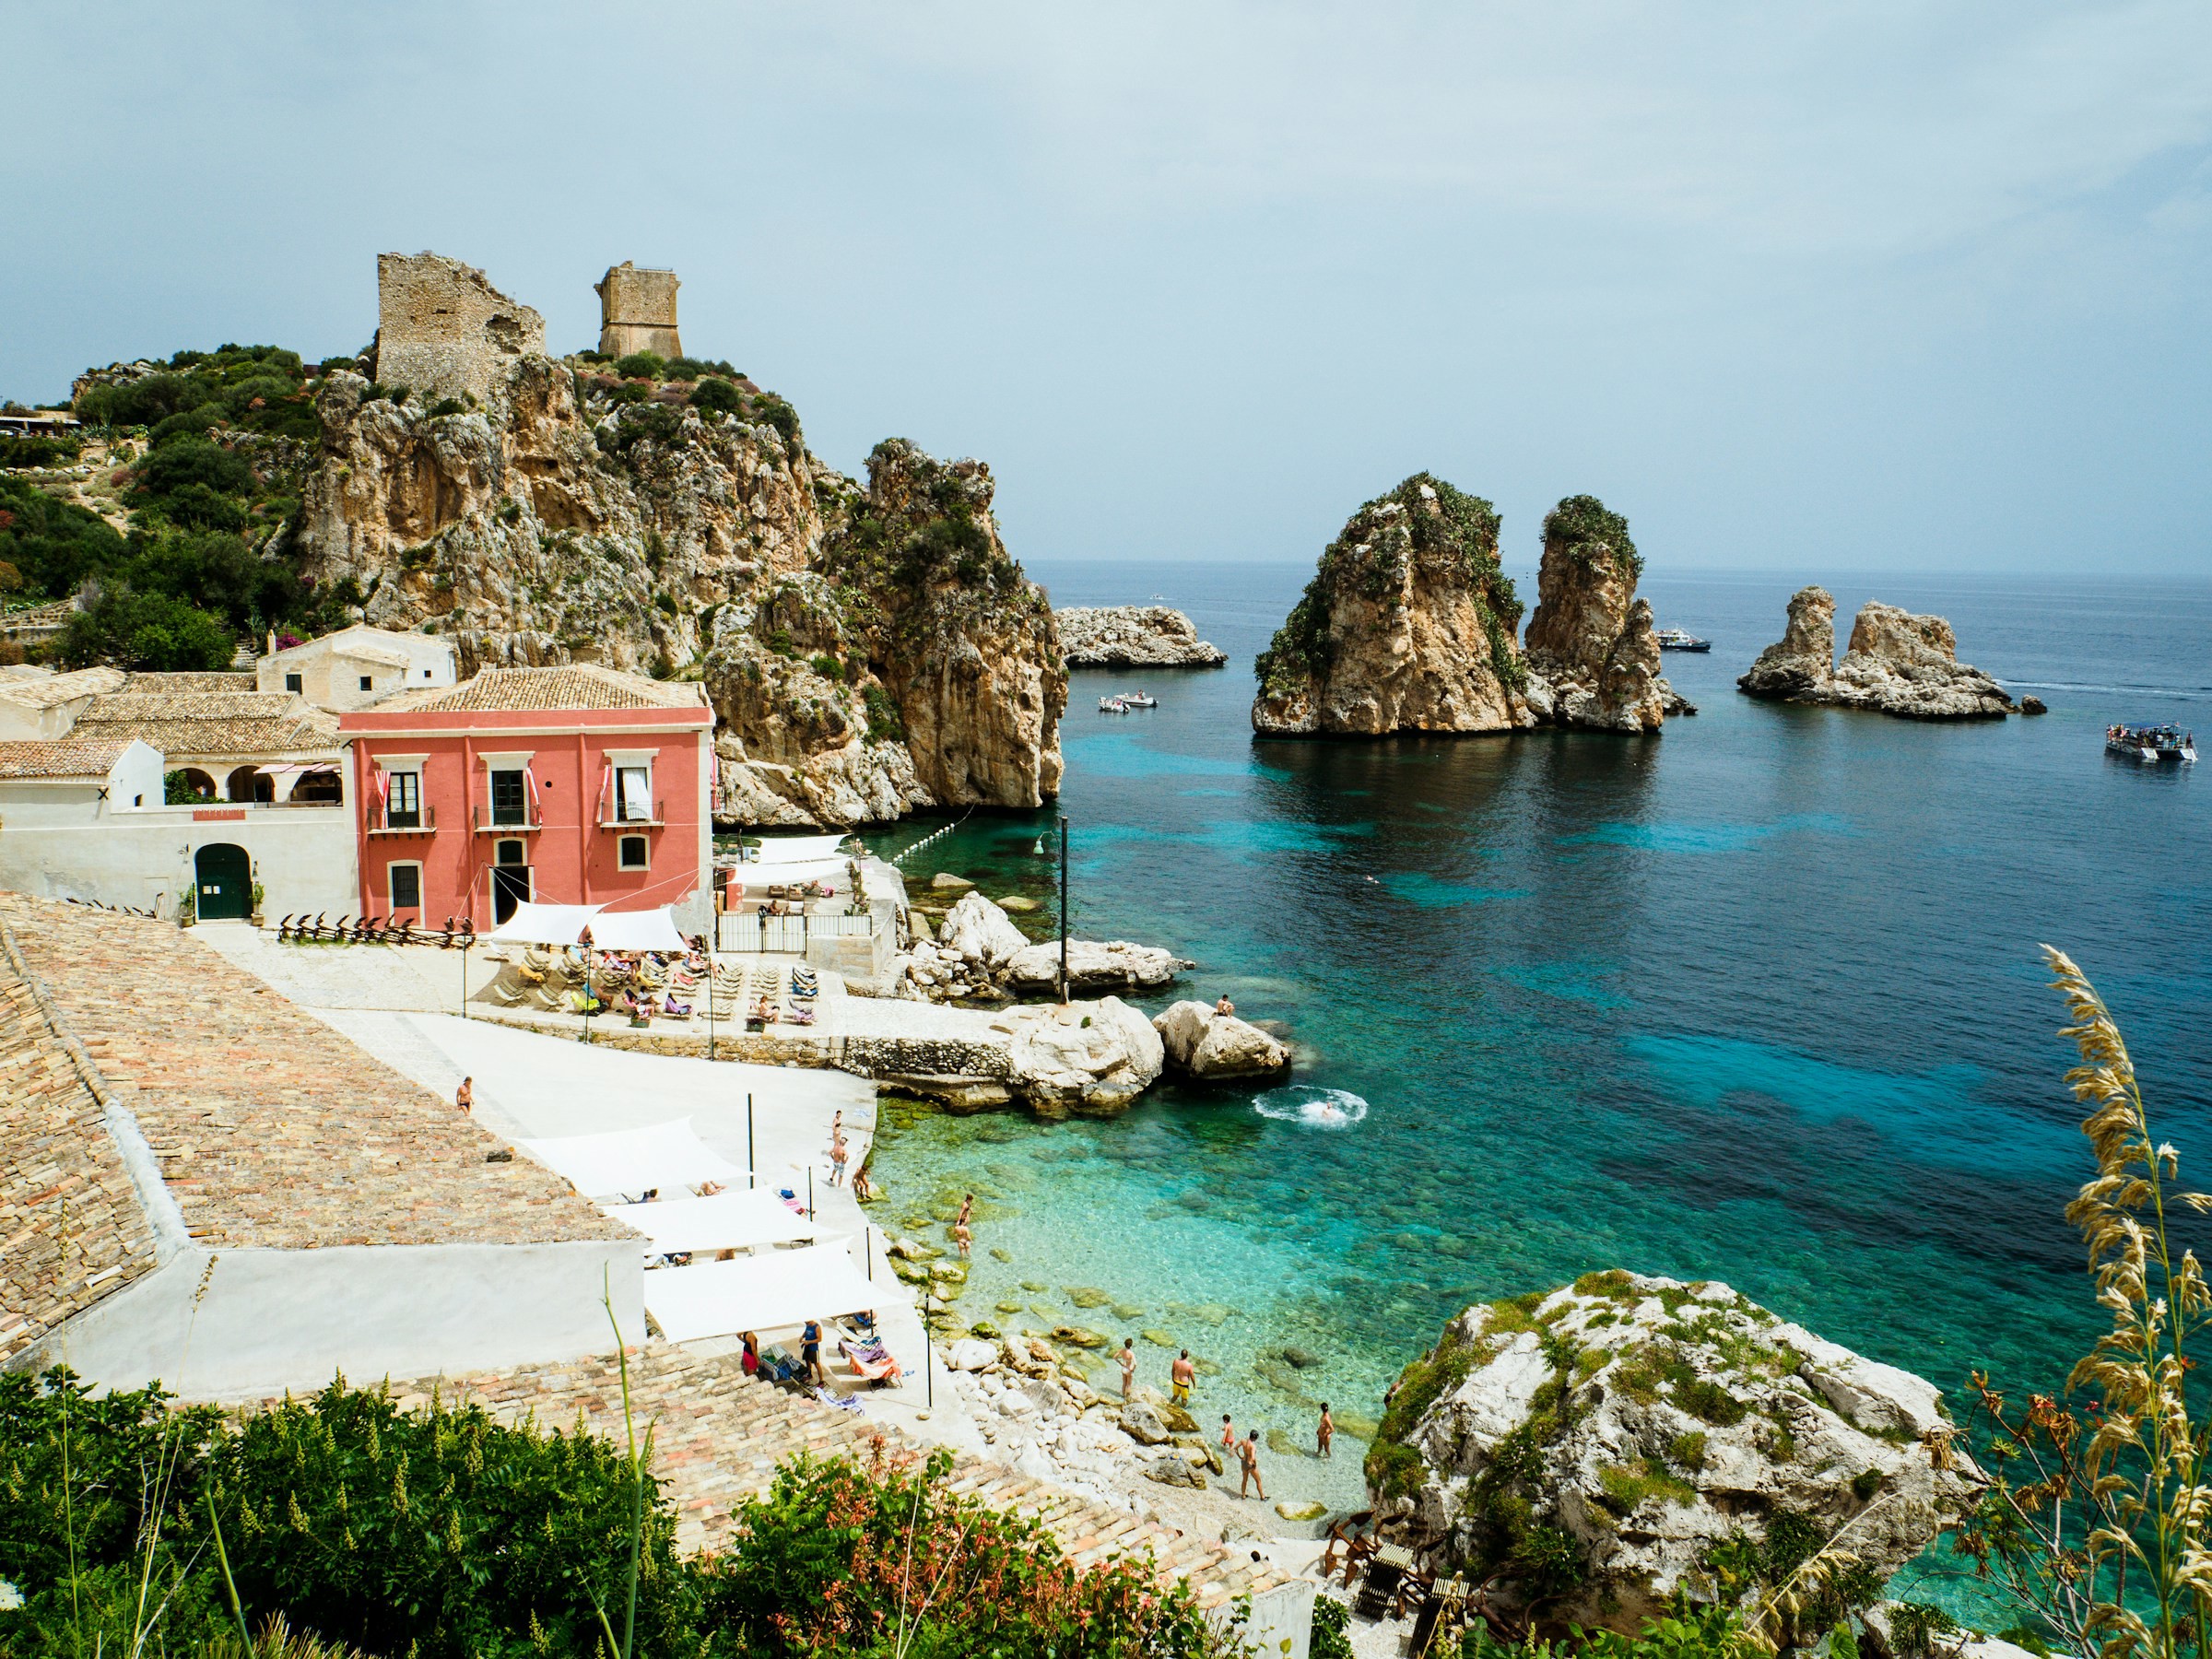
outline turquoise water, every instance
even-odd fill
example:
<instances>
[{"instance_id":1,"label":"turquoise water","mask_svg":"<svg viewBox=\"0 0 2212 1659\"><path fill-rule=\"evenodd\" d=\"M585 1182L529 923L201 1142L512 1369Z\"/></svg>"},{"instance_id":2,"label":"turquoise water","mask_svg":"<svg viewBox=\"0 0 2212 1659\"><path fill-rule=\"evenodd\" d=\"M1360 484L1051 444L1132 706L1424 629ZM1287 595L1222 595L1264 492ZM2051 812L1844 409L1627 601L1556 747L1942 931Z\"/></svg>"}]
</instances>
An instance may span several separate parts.
<instances>
[{"instance_id":1,"label":"turquoise water","mask_svg":"<svg viewBox=\"0 0 2212 1659\"><path fill-rule=\"evenodd\" d=\"M1656 740L1579 734L1312 745L1252 738L1250 660L1304 582L1305 568L1102 567L1041 571L1057 604L1140 602L1160 590L1235 660L1220 673L1075 674L1065 732L1075 931L1164 944L1200 962L1181 994L1232 996L1245 1017L1281 1021L1299 1046L1300 1098L1163 1088L1118 1122L1044 1126L1016 1117L916 1121L878 1159L896 1212L969 1185L986 1195L967 1316L1168 1335L1209 1361L1198 1405L1303 1440L1317 1400L1371 1416L1394 1371L1468 1300L1546 1287L1604 1266L1722 1280L1824 1335L1957 1389L1971 1367L2049 1387L2095 1331L2077 1245L2059 1212L2087 1168L2036 942L2073 951L2123 1017L2166 1137L2212 1157L2210 772L2149 772L2101 754L2100 729L2113 718L2175 718L2212 735L2212 590L1895 582L1837 594L1842 615L1871 595L1949 616L1966 657L2052 704L2045 719L1959 727L1750 703L1732 678L1777 633L1794 577L1646 583L1663 621L1714 639L1712 656L1669 656L1669 675L1703 712ZM971 818L919 861L1004 889L1049 894L1053 865L1033 851L1051 814ZM1277 1482L1349 1497L1356 1465L1283 1458ZM1149 714L1096 715L1100 694L1141 683L1163 701ZM1296 1110L1317 1089L1345 1090L1367 1108L1338 1125ZM1075 1309L1068 1287L1104 1288L1131 1316ZM1159 1380L1171 1352L1139 1339ZM935 825L877 836L892 851Z\"/></svg>"}]
</instances>

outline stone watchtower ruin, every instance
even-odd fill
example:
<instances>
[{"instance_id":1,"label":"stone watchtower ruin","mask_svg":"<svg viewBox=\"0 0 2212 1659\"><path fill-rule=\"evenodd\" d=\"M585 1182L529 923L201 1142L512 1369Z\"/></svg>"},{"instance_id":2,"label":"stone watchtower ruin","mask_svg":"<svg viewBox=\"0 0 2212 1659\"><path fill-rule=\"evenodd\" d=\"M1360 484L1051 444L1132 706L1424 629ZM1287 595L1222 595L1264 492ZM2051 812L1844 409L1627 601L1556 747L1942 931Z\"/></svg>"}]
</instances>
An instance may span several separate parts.
<instances>
[{"instance_id":1,"label":"stone watchtower ruin","mask_svg":"<svg viewBox=\"0 0 2212 1659\"><path fill-rule=\"evenodd\" d=\"M598 349L614 359L646 350L670 360L683 356L677 327L677 292L680 284L674 271L637 267L629 261L609 268L595 288L602 300L602 330Z\"/></svg>"},{"instance_id":2,"label":"stone watchtower ruin","mask_svg":"<svg viewBox=\"0 0 2212 1659\"><path fill-rule=\"evenodd\" d=\"M545 353L545 328L542 315L492 288L482 271L428 251L417 255L381 254L378 261L379 320L375 377L388 387L404 385L432 399L488 396L519 357Z\"/></svg>"}]
</instances>

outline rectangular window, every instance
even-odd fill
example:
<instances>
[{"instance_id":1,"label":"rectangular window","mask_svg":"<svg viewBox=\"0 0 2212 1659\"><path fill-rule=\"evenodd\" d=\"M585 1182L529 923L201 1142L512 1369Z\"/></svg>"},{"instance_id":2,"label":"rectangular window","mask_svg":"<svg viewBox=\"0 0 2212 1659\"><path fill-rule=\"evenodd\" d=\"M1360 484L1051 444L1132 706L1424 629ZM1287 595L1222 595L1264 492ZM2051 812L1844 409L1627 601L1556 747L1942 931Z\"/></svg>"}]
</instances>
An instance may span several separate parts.
<instances>
[{"instance_id":1,"label":"rectangular window","mask_svg":"<svg viewBox=\"0 0 2212 1659\"><path fill-rule=\"evenodd\" d=\"M285 688L288 692L298 693L303 691L303 676L298 673L288 673L285 677Z\"/></svg>"},{"instance_id":2,"label":"rectangular window","mask_svg":"<svg viewBox=\"0 0 2212 1659\"><path fill-rule=\"evenodd\" d=\"M359 688L363 691L372 690L372 676L359 676Z\"/></svg>"},{"instance_id":3,"label":"rectangular window","mask_svg":"<svg viewBox=\"0 0 2212 1659\"><path fill-rule=\"evenodd\" d=\"M525 772L520 770L499 770L490 772L492 822L496 825L525 826L528 820Z\"/></svg>"},{"instance_id":4,"label":"rectangular window","mask_svg":"<svg viewBox=\"0 0 2212 1659\"><path fill-rule=\"evenodd\" d=\"M650 766L625 766L616 768L616 818L621 822L645 822L653 818Z\"/></svg>"},{"instance_id":5,"label":"rectangular window","mask_svg":"<svg viewBox=\"0 0 2212 1659\"><path fill-rule=\"evenodd\" d=\"M395 829L417 829L421 827L420 773L414 771L394 771L387 774L389 784L386 827Z\"/></svg>"},{"instance_id":6,"label":"rectangular window","mask_svg":"<svg viewBox=\"0 0 2212 1659\"><path fill-rule=\"evenodd\" d=\"M417 863L394 863L388 865L391 911L395 914L406 911L419 911L421 907L421 865Z\"/></svg>"},{"instance_id":7,"label":"rectangular window","mask_svg":"<svg viewBox=\"0 0 2212 1659\"><path fill-rule=\"evenodd\" d=\"M649 867L649 845L647 837L640 835L626 835L619 838L619 867L623 869L645 869Z\"/></svg>"}]
</instances>

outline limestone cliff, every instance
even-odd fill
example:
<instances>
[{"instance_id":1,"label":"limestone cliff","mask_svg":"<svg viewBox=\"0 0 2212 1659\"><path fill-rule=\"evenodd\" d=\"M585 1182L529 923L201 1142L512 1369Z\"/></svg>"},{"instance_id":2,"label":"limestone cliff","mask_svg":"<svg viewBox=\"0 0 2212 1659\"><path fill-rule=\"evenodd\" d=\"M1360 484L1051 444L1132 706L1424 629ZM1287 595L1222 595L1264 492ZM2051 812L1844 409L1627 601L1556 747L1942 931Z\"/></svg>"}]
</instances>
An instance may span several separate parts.
<instances>
[{"instance_id":1,"label":"limestone cliff","mask_svg":"<svg viewBox=\"0 0 2212 1659\"><path fill-rule=\"evenodd\" d=\"M1766 648L1737 683L1743 693L1765 700L1815 702L1827 700L1834 673L1834 599L1825 589L1811 584L1795 593L1789 601L1783 639Z\"/></svg>"},{"instance_id":2,"label":"limestone cliff","mask_svg":"<svg viewBox=\"0 0 2212 1659\"><path fill-rule=\"evenodd\" d=\"M1865 709L1903 718L1943 720L2003 718L2017 708L2011 697L1990 676L1957 661L1955 634L1944 618L1916 615L1875 600L1858 612L1842 663L1834 662L1833 599L1824 589L1807 586L1791 598L1784 639L1766 649L1738 682L1739 689L1757 698Z\"/></svg>"},{"instance_id":3,"label":"limestone cliff","mask_svg":"<svg viewBox=\"0 0 2212 1659\"><path fill-rule=\"evenodd\" d=\"M1559 724L1634 732L1658 732L1668 711L1651 605L1634 594L1642 566L1624 519L1592 496L1563 499L1544 521L1538 605L1528 629L1524 647L1530 679L1528 700Z\"/></svg>"},{"instance_id":4,"label":"limestone cliff","mask_svg":"<svg viewBox=\"0 0 2212 1659\"><path fill-rule=\"evenodd\" d=\"M1527 725L1531 717L1520 694L1526 674L1513 638L1522 607L1497 559L1499 517L1489 503L1422 473L1360 508L1322 556L1315 578L1254 666L1260 688L1251 713L1254 730L1264 735L1379 735L1400 731L1477 732Z\"/></svg>"},{"instance_id":5,"label":"limestone cliff","mask_svg":"<svg viewBox=\"0 0 2212 1659\"><path fill-rule=\"evenodd\" d=\"M322 443L306 478L294 551L305 575L347 597L378 625L435 631L456 641L465 675L482 663L604 662L632 670L705 678L722 720L717 817L759 824L842 824L886 819L925 804L1034 806L1057 791L1065 676L1046 600L1006 554L991 516L989 471L976 462L939 465L901 441L878 447L865 491L808 453L791 406L747 382L629 382L541 356L524 355L479 399L423 400L343 371L328 376L318 406Z\"/></svg>"}]
</instances>

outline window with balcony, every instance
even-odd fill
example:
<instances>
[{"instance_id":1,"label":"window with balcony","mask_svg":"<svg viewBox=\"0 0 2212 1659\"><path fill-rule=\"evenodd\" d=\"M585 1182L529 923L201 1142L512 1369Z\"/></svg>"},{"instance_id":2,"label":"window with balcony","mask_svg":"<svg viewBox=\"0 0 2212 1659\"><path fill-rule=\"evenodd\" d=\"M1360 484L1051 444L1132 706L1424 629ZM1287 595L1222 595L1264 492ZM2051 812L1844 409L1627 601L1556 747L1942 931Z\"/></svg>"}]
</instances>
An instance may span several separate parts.
<instances>
[{"instance_id":1,"label":"window with balcony","mask_svg":"<svg viewBox=\"0 0 2212 1659\"><path fill-rule=\"evenodd\" d=\"M386 774L388 782L386 826L393 829L419 829L422 824L420 773L413 771L394 771Z\"/></svg>"},{"instance_id":2,"label":"window with balcony","mask_svg":"<svg viewBox=\"0 0 2212 1659\"><path fill-rule=\"evenodd\" d=\"M526 775L523 770L495 770L490 772L491 820L495 826L525 826L530 820Z\"/></svg>"},{"instance_id":3,"label":"window with balcony","mask_svg":"<svg viewBox=\"0 0 2212 1659\"><path fill-rule=\"evenodd\" d=\"M621 822L650 822L653 818L650 765L622 765L615 768L616 801L616 819Z\"/></svg>"}]
</instances>

